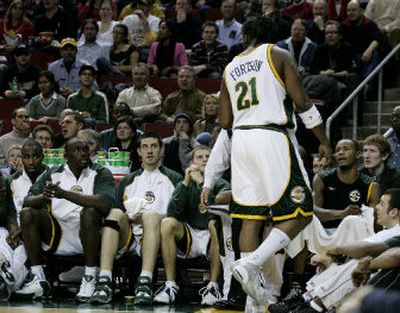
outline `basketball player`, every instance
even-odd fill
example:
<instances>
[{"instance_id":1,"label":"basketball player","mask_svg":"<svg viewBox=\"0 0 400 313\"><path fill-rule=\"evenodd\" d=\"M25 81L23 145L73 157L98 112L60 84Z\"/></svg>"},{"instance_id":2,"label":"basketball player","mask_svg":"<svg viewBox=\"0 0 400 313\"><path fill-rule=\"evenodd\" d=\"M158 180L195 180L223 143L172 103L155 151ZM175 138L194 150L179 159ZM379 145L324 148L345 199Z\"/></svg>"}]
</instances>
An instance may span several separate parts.
<instances>
[{"instance_id":1,"label":"basketball player","mask_svg":"<svg viewBox=\"0 0 400 313\"><path fill-rule=\"evenodd\" d=\"M222 127L233 129L231 158L232 170L232 188L233 204L231 208L231 217L242 218L243 222L239 242L242 257L231 266L232 274L240 281L245 292L257 301L257 295L263 294L260 290L259 275L262 265L272 256L287 245L311 220L313 212L313 202L308 180L294 140L294 110L296 110L306 127L311 130L321 143L318 153L330 160L332 153L329 141L325 134L320 114L308 99L303 87L293 59L289 53L270 44L262 44L274 37L276 26L270 18L266 17L251 18L244 24L242 29L246 51L234 59L225 69L224 78L221 85L219 121ZM270 213L276 225L267 238L257 247L260 226ZM284 102L287 94L292 98L294 105Z\"/></svg>"}]
</instances>

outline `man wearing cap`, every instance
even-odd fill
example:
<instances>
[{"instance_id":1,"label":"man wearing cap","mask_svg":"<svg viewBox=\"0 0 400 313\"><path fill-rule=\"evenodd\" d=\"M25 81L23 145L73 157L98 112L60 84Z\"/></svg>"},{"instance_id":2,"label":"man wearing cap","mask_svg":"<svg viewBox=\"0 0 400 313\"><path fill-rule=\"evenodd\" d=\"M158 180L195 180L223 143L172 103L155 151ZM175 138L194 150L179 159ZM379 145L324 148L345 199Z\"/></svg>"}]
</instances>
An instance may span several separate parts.
<instances>
[{"instance_id":1,"label":"man wearing cap","mask_svg":"<svg viewBox=\"0 0 400 313\"><path fill-rule=\"evenodd\" d=\"M139 0L137 4L137 8L132 14L125 17L122 22L124 24L128 27L129 31L132 35L131 43L137 47L149 47L151 43L155 41L157 38L158 29L160 20L159 18L150 14L151 5L147 0Z\"/></svg>"},{"instance_id":2,"label":"man wearing cap","mask_svg":"<svg viewBox=\"0 0 400 313\"><path fill-rule=\"evenodd\" d=\"M36 81L41 69L35 65L31 63L31 52L28 46L20 45L15 49L14 54L15 64L12 64L7 68L2 76L1 83L1 95L6 98L11 99L29 99L39 93Z\"/></svg>"},{"instance_id":3,"label":"man wearing cap","mask_svg":"<svg viewBox=\"0 0 400 313\"><path fill-rule=\"evenodd\" d=\"M163 139L163 143L165 148L164 157L164 163L167 167L172 169L181 174L184 175L186 169L190 164L192 151L194 147L200 145L196 140L191 137L193 132L193 119L188 113L182 112L176 115L174 121L174 135Z\"/></svg>"},{"instance_id":4,"label":"man wearing cap","mask_svg":"<svg viewBox=\"0 0 400 313\"><path fill-rule=\"evenodd\" d=\"M79 71L82 65L87 64L87 63L77 59L77 44L74 38L66 38L61 41L61 47L60 51L61 57L60 59L55 61L48 66L48 70L54 73L55 79L58 83L60 87L60 93L66 98L71 94L76 91L80 88Z\"/></svg>"}]
</instances>

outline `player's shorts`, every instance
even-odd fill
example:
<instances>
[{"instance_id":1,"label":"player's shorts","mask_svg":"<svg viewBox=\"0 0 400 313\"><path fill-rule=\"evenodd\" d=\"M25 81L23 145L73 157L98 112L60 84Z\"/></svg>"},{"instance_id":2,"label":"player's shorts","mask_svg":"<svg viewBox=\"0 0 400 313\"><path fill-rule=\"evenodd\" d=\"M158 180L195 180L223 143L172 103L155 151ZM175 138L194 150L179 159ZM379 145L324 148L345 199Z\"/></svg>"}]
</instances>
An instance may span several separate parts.
<instances>
[{"instance_id":1,"label":"player's shorts","mask_svg":"<svg viewBox=\"0 0 400 313\"><path fill-rule=\"evenodd\" d=\"M274 221L280 221L295 218L300 214L304 216L311 216L313 211L312 195L310 189L306 172L299 154L284 128L279 128L275 130L262 128L251 128L249 129L235 129L232 138L232 190L233 202L231 206L231 217L247 219L264 220L271 214Z\"/></svg>"},{"instance_id":2,"label":"player's shorts","mask_svg":"<svg viewBox=\"0 0 400 313\"><path fill-rule=\"evenodd\" d=\"M42 247L46 252L57 255L70 255L83 254L83 248L81 243L79 231L80 231L80 218L79 214L71 215L68 219L62 220L56 218L48 212L51 223L52 230L52 234L51 239L49 244L42 243Z\"/></svg>"},{"instance_id":3,"label":"player's shorts","mask_svg":"<svg viewBox=\"0 0 400 313\"><path fill-rule=\"evenodd\" d=\"M200 256L207 256L207 254L210 238L208 229L206 230L198 230L193 228L184 222L183 224L185 231L184 237L179 241L177 243L177 256L182 259L199 257Z\"/></svg>"},{"instance_id":4,"label":"player's shorts","mask_svg":"<svg viewBox=\"0 0 400 313\"><path fill-rule=\"evenodd\" d=\"M117 254L117 258L121 257L124 254L128 252L132 252L133 251L136 255L141 256L142 238L143 238L142 233L141 231L140 234L134 229L138 227L139 226L132 224L130 224L130 226L127 239L123 245L119 250Z\"/></svg>"}]
</instances>

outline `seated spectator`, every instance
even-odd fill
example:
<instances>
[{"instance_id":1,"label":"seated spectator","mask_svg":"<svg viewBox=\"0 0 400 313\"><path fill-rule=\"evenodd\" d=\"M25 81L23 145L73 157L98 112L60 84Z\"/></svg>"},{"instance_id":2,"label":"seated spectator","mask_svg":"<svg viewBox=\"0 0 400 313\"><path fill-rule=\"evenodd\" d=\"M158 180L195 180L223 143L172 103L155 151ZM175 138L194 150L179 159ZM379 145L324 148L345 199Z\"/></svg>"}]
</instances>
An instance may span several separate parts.
<instances>
[{"instance_id":1,"label":"seated spectator","mask_svg":"<svg viewBox=\"0 0 400 313\"><path fill-rule=\"evenodd\" d=\"M41 145L43 149L50 149L53 147L54 141L54 133L52 129L49 125L45 125L41 124L43 125L38 125L33 129L32 134L32 138L36 141Z\"/></svg>"},{"instance_id":2,"label":"seated spectator","mask_svg":"<svg viewBox=\"0 0 400 313\"><path fill-rule=\"evenodd\" d=\"M28 44L28 38L34 35L35 32L33 23L27 18L26 13L25 3L21 0L15 0L10 3L4 18L0 19L0 43L4 45L5 50L9 52L20 44Z\"/></svg>"},{"instance_id":3,"label":"seated spectator","mask_svg":"<svg viewBox=\"0 0 400 313\"><path fill-rule=\"evenodd\" d=\"M97 23L94 19L86 19L82 24L82 31L84 38L84 42L78 45L77 50L77 59L81 60L93 66L96 66L96 60L102 57L107 58L109 57L109 46L101 46L97 41L97 35L99 31L99 27Z\"/></svg>"},{"instance_id":4,"label":"seated spectator","mask_svg":"<svg viewBox=\"0 0 400 313\"><path fill-rule=\"evenodd\" d=\"M4 72L1 77L1 81L0 88L2 96L9 99L18 99L27 101L38 93L37 81L37 77L41 70L31 61L31 52L30 48L24 45L21 45L14 49L14 54L15 64L10 65Z\"/></svg>"},{"instance_id":5,"label":"seated spectator","mask_svg":"<svg viewBox=\"0 0 400 313\"><path fill-rule=\"evenodd\" d=\"M277 46L289 51L294 58L296 60L299 72L303 77L310 73L310 67L311 67L314 54L317 45L313 42L306 36L306 32L305 21L300 19L296 19L293 23L291 27L291 36L285 40L277 42Z\"/></svg>"},{"instance_id":6,"label":"seated spectator","mask_svg":"<svg viewBox=\"0 0 400 313\"><path fill-rule=\"evenodd\" d=\"M103 4L107 3L107 8L106 10L109 17L109 21L117 19L117 1L113 0L87 0L89 1L79 3L77 9L78 9L77 16L77 21L80 26L85 19L92 18L97 21L101 20L104 16L106 6L103 7Z\"/></svg>"},{"instance_id":7,"label":"seated spectator","mask_svg":"<svg viewBox=\"0 0 400 313\"><path fill-rule=\"evenodd\" d=\"M131 14L125 17L122 22L124 24L128 27L129 31L132 36L131 40L131 44L139 48L150 47L151 43L155 41L157 37L158 28L160 20L159 18L150 14L151 5L148 0L138 0L136 10Z\"/></svg>"},{"instance_id":8,"label":"seated spectator","mask_svg":"<svg viewBox=\"0 0 400 313\"><path fill-rule=\"evenodd\" d=\"M93 164L98 162L98 158L97 153L100 147L99 145L100 139L100 134L96 131L92 129L88 128L87 129L83 129L78 132L77 137L83 140L88 146L88 151L90 160Z\"/></svg>"},{"instance_id":9,"label":"seated spectator","mask_svg":"<svg viewBox=\"0 0 400 313\"><path fill-rule=\"evenodd\" d=\"M336 0L328 0L328 19L331 20L335 20L340 22L345 20L347 17L347 6L350 1L351 0L340 0L339 14L337 11L337 7Z\"/></svg>"},{"instance_id":10,"label":"seated spectator","mask_svg":"<svg viewBox=\"0 0 400 313\"><path fill-rule=\"evenodd\" d=\"M222 19L216 21L218 28L218 35L217 39L221 42L226 46L227 46L228 50L234 45L241 44L243 41L242 33L241 32L242 24L237 21L234 16L236 11L236 0L224 0L221 4L220 11L221 9Z\"/></svg>"},{"instance_id":11,"label":"seated spectator","mask_svg":"<svg viewBox=\"0 0 400 313\"><path fill-rule=\"evenodd\" d=\"M387 138L390 144L391 148L391 155L388 161L388 166L393 169L399 170L400 168L400 106L396 106L393 110L391 116L391 120L392 130L388 137Z\"/></svg>"},{"instance_id":12,"label":"seated spectator","mask_svg":"<svg viewBox=\"0 0 400 313\"><path fill-rule=\"evenodd\" d=\"M76 137L78 132L83 128L84 124L84 117L80 113L75 111L71 111L70 109L65 109L61 115L61 138L55 142L54 148L63 148L66 142L70 139ZM64 111L68 110L67 112Z\"/></svg>"},{"instance_id":13,"label":"seated spectator","mask_svg":"<svg viewBox=\"0 0 400 313\"><path fill-rule=\"evenodd\" d=\"M160 118L168 123L172 123L175 119L175 114L181 112L189 112L196 120L201 118L201 110L206 94L200 90L195 85L195 72L191 66L184 66L179 69L177 78L178 90L175 91L169 94L164 101Z\"/></svg>"},{"instance_id":14,"label":"seated spectator","mask_svg":"<svg viewBox=\"0 0 400 313\"><path fill-rule=\"evenodd\" d=\"M394 48L400 41L400 21L399 17L400 13L400 2L396 1L388 0L369 0L366 8L364 14L367 18L374 21L378 26L381 32L387 40L390 46L390 47Z\"/></svg>"},{"instance_id":15,"label":"seated spectator","mask_svg":"<svg viewBox=\"0 0 400 313\"><path fill-rule=\"evenodd\" d=\"M173 123L174 127L174 135L163 139L164 149L164 164L169 168L179 173L184 174L186 169L190 164L191 156L193 148L194 148L200 144L196 140L192 138L193 128L193 120L190 115L184 112L181 112L176 115Z\"/></svg>"},{"instance_id":16,"label":"seated spectator","mask_svg":"<svg viewBox=\"0 0 400 313\"><path fill-rule=\"evenodd\" d=\"M200 77L221 78L224 68L228 61L228 49L224 44L217 40L218 32L219 29L215 22L207 21L202 26L202 36L203 40L193 45L190 58L190 62L196 74Z\"/></svg>"},{"instance_id":17,"label":"seated spectator","mask_svg":"<svg viewBox=\"0 0 400 313\"><path fill-rule=\"evenodd\" d=\"M161 95L159 91L153 88L148 85L149 75L149 70L145 63L139 63L134 66L132 70L133 86L123 90L119 94L116 102L124 102L128 104L132 111L134 117L137 118L140 123L147 121L148 122L152 121L158 117L161 109Z\"/></svg>"},{"instance_id":18,"label":"seated spectator","mask_svg":"<svg viewBox=\"0 0 400 313\"><path fill-rule=\"evenodd\" d=\"M387 166L387 162L389 157L391 153L390 149L390 145L386 138L381 135L371 135L366 138L363 142L363 153L364 169L362 172L367 175L372 177L379 185L382 193L384 193L387 189L400 187L400 173L396 170L392 169Z\"/></svg>"},{"instance_id":19,"label":"seated spectator","mask_svg":"<svg viewBox=\"0 0 400 313\"><path fill-rule=\"evenodd\" d=\"M56 82L60 85L60 94L66 98L71 94L76 91L80 88L79 73L81 66L87 64L86 62L77 59L77 44L74 38L66 38L61 41L60 52L61 58L55 61L48 65L48 70L54 74Z\"/></svg>"},{"instance_id":20,"label":"seated spectator","mask_svg":"<svg viewBox=\"0 0 400 313\"><path fill-rule=\"evenodd\" d=\"M159 27L158 36L158 40L152 43L147 62L148 67L151 69L154 77L168 78L169 77L175 77L180 67L188 64L188 59L185 48L183 44L175 41L175 29L176 25L171 22L165 21L161 21Z\"/></svg>"},{"instance_id":21,"label":"seated spectator","mask_svg":"<svg viewBox=\"0 0 400 313\"><path fill-rule=\"evenodd\" d=\"M293 3L285 8L283 12L283 16L289 23L293 23L296 19L301 19L308 20L313 18L313 6L308 1L304 0L293 0Z\"/></svg>"},{"instance_id":22,"label":"seated spectator","mask_svg":"<svg viewBox=\"0 0 400 313\"><path fill-rule=\"evenodd\" d=\"M11 146L18 145L22 146L28 139L30 135L30 127L28 119L29 119L28 113L24 107L22 107L14 110L12 114L11 123L13 126L13 130L10 132L5 134L0 137L0 165L4 165L6 156Z\"/></svg>"},{"instance_id":23,"label":"seated spectator","mask_svg":"<svg viewBox=\"0 0 400 313\"><path fill-rule=\"evenodd\" d=\"M193 136L196 137L201 133L206 132L216 137L213 139L216 139L217 132L216 130L219 126L218 121L217 123L218 115L219 101L217 96L213 94L208 94L204 99L202 108L202 112L203 118L195 122Z\"/></svg>"},{"instance_id":24,"label":"seated spectator","mask_svg":"<svg viewBox=\"0 0 400 313\"><path fill-rule=\"evenodd\" d=\"M262 3L261 11L262 15L268 16L272 18L274 21L274 23L278 29L276 33L277 33L278 38L271 38L270 42L275 43L279 41L289 37L290 35L290 25L287 20L284 19L279 8L278 0L263 0Z\"/></svg>"},{"instance_id":25,"label":"seated spectator","mask_svg":"<svg viewBox=\"0 0 400 313\"><path fill-rule=\"evenodd\" d=\"M40 93L32 98L28 103L27 107L30 119L31 120L39 122L46 123L49 121L57 121L61 113L66 107L66 102L65 98L56 92L57 88L57 84L54 77L53 73L49 71L42 71L38 76L37 83Z\"/></svg>"},{"instance_id":26,"label":"seated spectator","mask_svg":"<svg viewBox=\"0 0 400 313\"><path fill-rule=\"evenodd\" d=\"M139 138L140 137L137 131L137 127L135 122L132 117L128 116L121 116L116 122L114 126L114 131L116 135L114 145L113 147L117 148L121 151L126 151L130 152L131 168L131 173L140 168L140 159L137 151Z\"/></svg>"},{"instance_id":27,"label":"seated spectator","mask_svg":"<svg viewBox=\"0 0 400 313\"><path fill-rule=\"evenodd\" d=\"M201 305L212 305L222 298L218 283L218 276L220 271L219 246L215 225L215 221L210 221L211 214L199 212L201 188L204 181L204 172L210 153L211 149L205 146L197 146L192 152L192 156L191 165L186 169L184 180L179 182L172 196L168 206L167 217L162 220L161 225L161 248L166 277L166 282L156 293L153 300L158 303L168 304L172 304L176 302L179 291L179 287L176 282L176 258L186 259L194 258L200 256L209 256L210 264L210 281L205 288L199 291L202 297ZM220 179L217 183L212 192L212 199L208 203L225 204L230 202L230 184L224 180ZM191 238L191 246L188 245L188 238Z\"/></svg>"},{"instance_id":28,"label":"seated spectator","mask_svg":"<svg viewBox=\"0 0 400 313\"><path fill-rule=\"evenodd\" d=\"M93 121L98 124L104 124L108 123L108 101L105 95L101 92L93 89L93 84L95 80L95 67L88 65L83 65L79 70L79 78L81 87L79 91L71 94L67 100L67 106L73 110L78 111L82 114L85 119L89 119Z\"/></svg>"},{"instance_id":29,"label":"seated spectator","mask_svg":"<svg viewBox=\"0 0 400 313\"><path fill-rule=\"evenodd\" d=\"M42 242L46 244L48 253L59 255L84 254L85 258L85 273L79 291L76 296L78 301L87 302L93 294L97 280L98 253L100 246L100 234L102 219L106 217L113 206L114 194L114 180L111 173L108 169L90 163L87 144L77 137L67 141L65 148L66 165L54 166L41 177L32 187L24 203L24 208L20 216L22 236L31 266L31 279L16 294L34 299L41 298L51 295L51 288L47 280L43 269L44 265L41 257L43 250L37 248L42 246ZM58 238L52 237L57 228ZM76 185L78 180L81 185ZM51 212L46 208L51 207Z\"/></svg>"},{"instance_id":30,"label":"seated spectator","mask_svg":"<svg viewBox=\"0 0 400 313\"><path fill-rule=\"evenodd\" d=\"M128 0L124 2L119 2L118 5L128 3L128 4L123 7L119 15L118 20L122 21L125 17L129 15L134 13L134 12L137 8L137 2L135 1L130 1ZM164 20L165 19L164 10L165 7L160 3L161 2L157 0L155 1L150 1L151 5L150 12L150 14L155 16L159 18L160 20Z\"/></svg>"},{"instance_id":31,"label":"seated spectator","mask_svg":"<svg viewBox=\"0 0 400 313\"><path fill-rule=\"evenodd\" d=\"M44 12L40 14L35 18L34 22L36 34L43 32L49 32L53 33L54 37L57 41L61 42L61 40L68 37L71 38L76 38L77 32L76 25L74 19L63 7L58 5L58 0L49 0L44 2L43 1Z\"/></svg>"},{"instance_id":32,"label":"seated spectator","mask_svg":"<svg viewBox=\"0 0 400 313\"><path fill-rule=\"evenodd\" d=\"M22 169L22 147L19 145L12 145L9 149L6 156L5 165L0 168L0 170L1 174L6 175L11 175L18 171Z\"/></svg>"},{"instance_id":33,"label":"seated spectator","mask_svg":"<svg viewBox=\"0 0 400 313\"><path fill-rule=\"evenodd\" d=\"M96 62L97 68L100 74L118 76L131 74L133 66L139 62L140 58L140 53L138 49L130 45L128 35L129 35L127 26L122 23L115 25L112 33L112 45L110 49L108 58L100 57Z\"/></svg>"},{"instance_id":34,"label":"seated spectator","mask_svg":"<svg viewBox=\"0 0 400 313\"><path fill-rule=\"evenodd\" d=\"M200 17L196 17L192 15L192 8L190 0L177 0L175 6L176 16L169 21L176 23L177 25L176 41L184 44L187 49L192 49L193 44L201 40L201 30L202 20Z\"/></svg>"},{"instance_id":35,"label":"seated spectator","mask_svg":"<svg viewBox=\"0 0 400 313\"><path fill-rule=\"evenodd\" d=\"M306 25L307 37L317 44L323 44L325 37L325 25L328 20L327 9L327 4L326 0L316 0L313 5L313 19L307 20Z\"/></svg>"},{"instance_id":36,"label":"seated spectator","mask_svg":"<svg viewBox=\"0 0 400 313\"><path fill-rule=\"evenodd\" d=\"M379 63L383 50L383 38L376 23L370 20L363 15L359 0L352 0L348 3L347 10L348 18L341 24L342 30L343 38L354 46L362 62L362 67L361 74L362 78L366 78Z\"/></svg>"}]
</instances>

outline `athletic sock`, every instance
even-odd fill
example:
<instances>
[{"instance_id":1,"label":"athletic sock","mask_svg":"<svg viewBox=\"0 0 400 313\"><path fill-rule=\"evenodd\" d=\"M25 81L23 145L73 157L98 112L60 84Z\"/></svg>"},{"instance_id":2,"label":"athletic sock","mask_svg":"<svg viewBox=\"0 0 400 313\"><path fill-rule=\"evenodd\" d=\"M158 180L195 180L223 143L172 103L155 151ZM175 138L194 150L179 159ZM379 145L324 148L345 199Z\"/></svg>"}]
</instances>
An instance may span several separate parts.
<instances>
[{"instance_id":1,"label":"athletic sock","mask_svg":"<svg viewBox=\"0 0 400 313\"><path fill-rule=\"evenodd\" d=\"M45 277L44 270L42 265L34 265L36 266L31 266L31 273L37 276L39 279L43 280L47 279Z\"/></svg>"},{"instance_id":2,"label":"athletic sock","mask_svg":"<svg viewBox=\"0 0 400 313\"><path fill-rule=\"evenodd\" d=\"M111 282L112 280L112 272L111 270L107 270L101 269L99 274L100 278L102 276L108 277L110 280Z\"/></svg>"},{"instance_id":3,"label":"athletic sock","mask_svg":"<svg viewBox=\"0 0 400 313\"><path fill-rule=\"evenodd\" d=\"M144 271L142 270L140 274L140 276L149 277L151 281L153 278L153 273L149 271Z\"/></svg>"},{"instance_id":4,"label":"athletic sock","mask_svg":"<svg viewBox=\"0 0 400 313\"><path fill-rule=\"evenodd\" d=\"M261 244L256 250L246 257L246 261L260 267L264 264L266 260L272 256L278 251L287 246L290 242L290 238L284 232L277 228L273 228L268 236Z\"/></svg>"},{"instance_id":5,"label":"athletic sock","mask_svg":"<svg viewBox=\"0 0 400 313\"><path fill-rule=\"evenodd\" d=\"M85 266L85 275L88 275L96 278L97 277L98 269L96 266L91 267L89 266Z\"/></svg>"},{"instance_id":6,"label":"athletic sock","mask_svg":"<svg viewBox=\"0 0 400 313\"><path fill-rule=\"evenodd\" d=\"M176 283L175 281L166 281L165 284L168 288L168 286L171 287L176 287L174 288L179 289L179 287Z\"/></svg>"}]
</instances>

